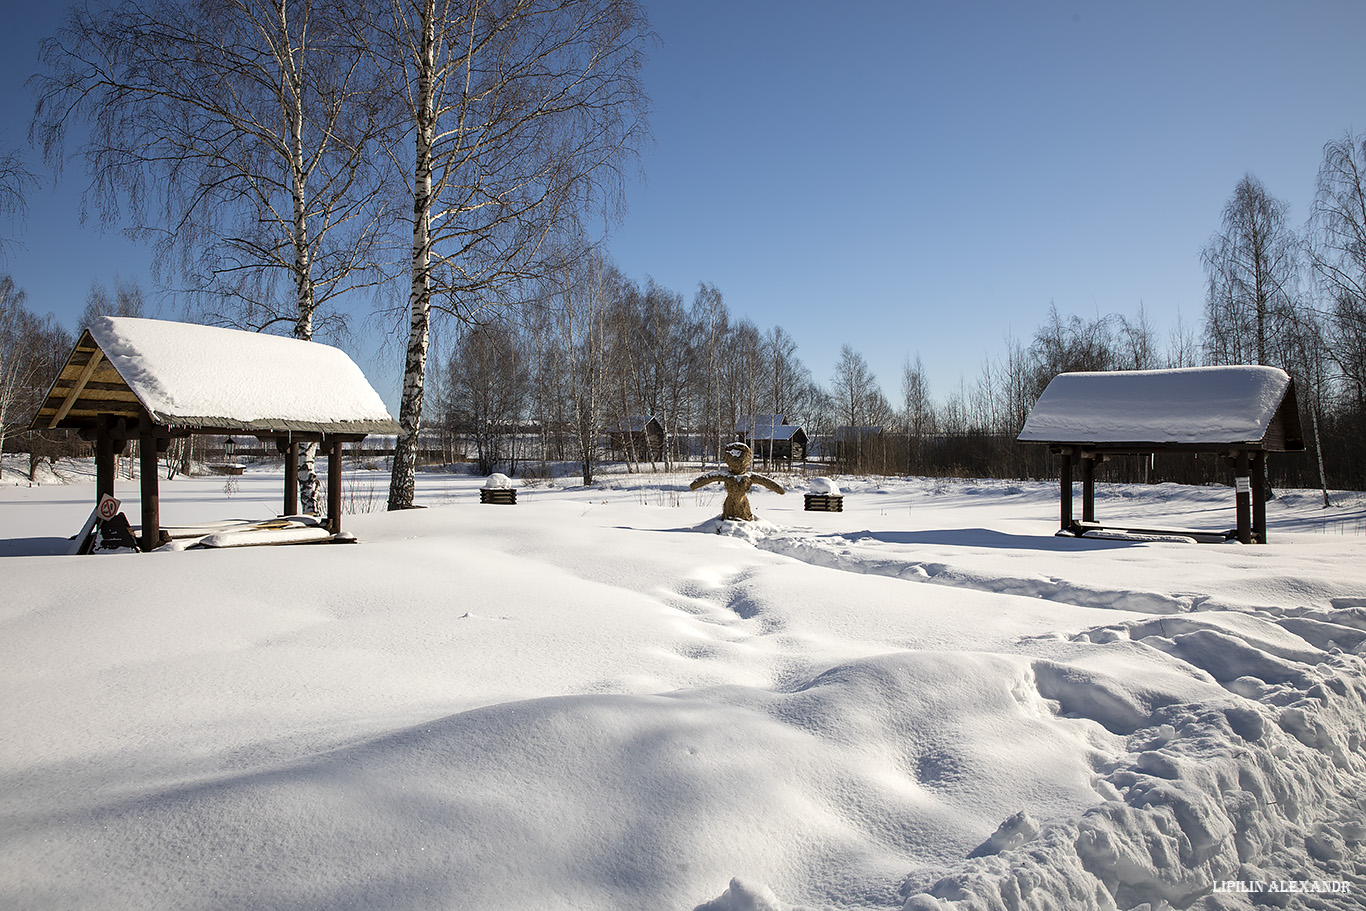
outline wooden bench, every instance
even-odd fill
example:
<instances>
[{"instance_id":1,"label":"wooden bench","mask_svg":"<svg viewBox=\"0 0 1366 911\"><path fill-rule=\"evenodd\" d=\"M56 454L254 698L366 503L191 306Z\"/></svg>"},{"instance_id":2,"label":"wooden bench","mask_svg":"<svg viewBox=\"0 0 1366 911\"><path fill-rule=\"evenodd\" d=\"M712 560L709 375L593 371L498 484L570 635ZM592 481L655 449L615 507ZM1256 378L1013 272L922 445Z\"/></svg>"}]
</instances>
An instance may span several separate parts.
<instances>
[{"instance_id":1,"label":"wooden bench","mask_svg":"<svg viewBox=\"0 0 1366 911\"><path fill-rule=\"evenodd\" d=\"M480 504L509 505L516 505L517 499L517 492L515 488L480 488Z\"/></svg>"},{"instance_id":2,"label":"wooden bench","mask_svg":"<svg viewBox=\"0 0 1366 911\"><path fill-rule=\"evenodd\" d=\"M842 512L843 506L843 494L805 494L804 499L804 511L813 511Z\"/></svg>"},{"instance_id":3,"label":"wooden bench","mask_svg":"<svg viewBox=\"0 0 1366 911\"><path fill-rule=\"evenodd\" d=\"M1198 529L1133 525L1080 521L1074 521L1069 528L1071 534L1078 537L1083 537L1089 532L1181 537L1193 539L1198 543L1221 543L1238 538L1236 529L1229 531L1205 530Z\"/></svg>"}]
</instances>

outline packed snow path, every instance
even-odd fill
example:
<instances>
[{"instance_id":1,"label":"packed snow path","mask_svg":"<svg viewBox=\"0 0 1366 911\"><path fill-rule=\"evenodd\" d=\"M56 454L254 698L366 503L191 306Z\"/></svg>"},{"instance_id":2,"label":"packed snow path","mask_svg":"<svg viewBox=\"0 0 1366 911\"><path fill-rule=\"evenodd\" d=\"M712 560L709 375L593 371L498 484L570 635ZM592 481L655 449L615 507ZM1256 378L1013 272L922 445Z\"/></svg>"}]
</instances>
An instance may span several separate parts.
<instances>
[{"instance_id":1,"label":"packed snow path","mask_svg":"<svg viewBox=\"0 0 1366 911\"><path fill-rule=\"evenodd\" d=\"M688 493L682 479L620 478L601 488L523 487L517 508L479 507L476 478L429 476L425 510L348 519L362 545L75 558L16 556L75 530L89 509L86 485L0 488L0 691L5 713L0 763L0 906L32 908L465 908L498 909L1135 908L1362 907L1366 764L1366 572L1363 497L1344 493L1331 511L1315 509L1313 494L1284 493L1271 506L1272 543L1264 548L1053 539L1053 485L841 480L845 513L802 513L800 496L765 505L746 528L713 522L720 496ZM225 502L221 479L166 483L162 508L170 522L270 515L279 478L249 475ZM1101 508L1195 525L1226 521L1227 491L1169 487L1101 489Z\"/></svg>"}]
</instances>

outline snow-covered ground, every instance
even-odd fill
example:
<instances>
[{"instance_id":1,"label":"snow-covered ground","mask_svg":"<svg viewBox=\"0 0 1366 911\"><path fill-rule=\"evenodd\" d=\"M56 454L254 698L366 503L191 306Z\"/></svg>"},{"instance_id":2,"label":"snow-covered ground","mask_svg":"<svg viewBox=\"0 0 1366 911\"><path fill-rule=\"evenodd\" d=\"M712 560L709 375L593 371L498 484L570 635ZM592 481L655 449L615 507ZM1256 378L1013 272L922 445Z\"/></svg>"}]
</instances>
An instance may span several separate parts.
<instances>
[{"instance_id":1,"label":"snow-covered ground","mask_svg":"<svg viewBox=\"0 0 1366 911\"><path fill-rule=\"evenodd\" d=\"M1366 900L1366 495L1342 492L1326 511L1315 492L1283 491L1269 506L1269 546L1057 539L1054 484L841 478L844 513L803 513L806 479L788 476L789 494L753 493L757 524L719 524L720 490L687 491L692 474L608 477L600 487L522 486L517 506L479 506L479 477L420 475L418 511L381 513L388 477L375 471L348 474L347 524L361 544L76 557L50 556L90 513L94 483L68 468L68 483L29 487L7 469L0 498L0 907L136 909L790 909L1362 907ZM162 516L167 525L275 515L282 476L262 469L240 477L163 481ZM1229 488L1099 486L1099 517L1222 529L1234 524ZM137 521L136 484L120 481L126 514Z\"/></svg>"}]
</instances>

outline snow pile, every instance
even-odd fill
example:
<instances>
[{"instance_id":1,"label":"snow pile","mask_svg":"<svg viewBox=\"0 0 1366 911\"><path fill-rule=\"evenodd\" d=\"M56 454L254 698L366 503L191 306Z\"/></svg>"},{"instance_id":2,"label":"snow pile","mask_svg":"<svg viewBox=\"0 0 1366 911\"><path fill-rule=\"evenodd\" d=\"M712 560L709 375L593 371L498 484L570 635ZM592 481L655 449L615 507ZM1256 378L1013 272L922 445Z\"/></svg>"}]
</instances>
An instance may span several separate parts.
<instances>
[{"instance_id":1,"label":"snow pile","mask_svg":"<svg viewBox=\"0 0 1366 911\"><path fill-rule=\"evenodd\" d=\"M841 491L837 483L828 477L819 476L811 478L808 486L811 494L820 495L841 495Z\"/></svg>"},{"instance_id":2,"label":"snow pile","mask_svg":"<svg viewBox=\"0 0 1366 911\"><path fill-rule=\"evenodd\" d=\"M1328 908L1360 906L1366 833L1366 567L1360 559L1366 499L1345 494L1330 527L1310 498L1286 491L1269 505L1272 545L1248 547L1054 538L1054 485L847 480L858 495L814 529L799 502L776 499L763 522L719 522L710 503L641 501L652 480L622 479L617 487L548 487L517 511L473 507L483 477L420 474L419 510L348 517L359 546L249 548L93 558L27 556L73 532L89 512L94 484L0 489L0 535L50 535L0 542L7 597L0 605L0 781L0 907L253 908L705 909L1246 908L1250 899ZM214 479L178 479L162 486L167 524L274 515L281 475L249 470L229 502ZM1167 486L1100 490L1132 511L1191 517L1227 505L1226 491Z\"/></svg>"},{"instance_id":3,"label":"snow pile","mask_svg":"<svg viewBox=\"0 0 1366 911\"><path fill-rule=\"evenodd\" d=\"M484 489L510 489L514 486L510 477L504 474L495 472L490 474L483 485Z\"/></svg>"},{"instance_id":4,"label":"snow pile","mask_svg":"<svg viewBox=\"0 0 1366 911\"><path fill-rule=\"evenodd\" d=\"M1079 635L1080 642L1098 638L1110 647L1128 649L1133 642L1179 658L1182 667L1221 684L1229 695L1193 703L1176 701L1135 716L1123 690L1108 693L1107 682L1049 669L1049 686L1065 712L1126 734L1125 753L1102 766L1096 791L1109 798L1074 821L1064 821L1004 842L999 831L957 872L939 879L906 900L905 911L958 908L1055 906L1063 895L1071 908L1220 907L1220 894L1246 892L1284 898L1295 893L1316 895L1317 907L1359 908L1366 878L1356 860L1366 839L1366 761L1360 748L1366 735L1366 663L1357 655L1318 652L1270 625L1248 636L1207 628L1162 635L1163 624L1145 621ZM1366 623L1359 608L1336 613L1337 636L1357 640Z\"/></svg>"}]
</instances>

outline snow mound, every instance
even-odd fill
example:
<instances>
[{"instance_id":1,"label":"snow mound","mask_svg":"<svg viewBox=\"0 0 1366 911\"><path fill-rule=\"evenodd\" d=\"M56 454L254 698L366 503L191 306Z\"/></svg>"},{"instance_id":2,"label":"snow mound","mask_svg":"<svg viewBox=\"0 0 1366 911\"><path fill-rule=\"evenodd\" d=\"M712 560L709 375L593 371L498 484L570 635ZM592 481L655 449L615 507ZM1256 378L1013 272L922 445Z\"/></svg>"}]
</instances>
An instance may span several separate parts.
<instances>
[{"instance_id":1,"label":"snow mound","mask_svg":"<svg viewBox=\"0 0 1366 911\"><path fill-rule=\"evenodd\" d=\"M696 531L741 539L751 544L758 545L767 538L780 532L779 527L771 522L757 518L750 521L728 520L717 517L695 526Z\"/></svg>"},{"instance_id":2,"label":"snow mound","mask_svg":"<svg viewBox=\"0 0 1366 911\"><path fill-rule=\"evenodd\" d=\"M1243 636L1236 629L1192 628L1193 619L1136 622L1125 627L1133 640L1173 657L1192 673L1216 680L1229 693L1226 700L1172 703L1154 708L1126 739L1124 753L1100 769L1095 788L1110 798L1080 816L1037 829L1019 815L1009 818L959 869L932 882L912 880L903 911L1006 908L1225 908L1232 892L1253 893L1266 902L1285 906L1293 894L1312 895L1314 908L1359 908L1366 872L1356 861L1365 846L1366 761L1361 748L1366 738L1366 660L1335 649L1306 664L1303 642L1297 648L1271 623L1254 619ZM1143 704L1133 701L1120 711L1117 700L1099 697L1107 688L1054 667L1053 680L1039 689L1059 697L1060 710L1096 720L1112 730L1119 715L1131 722ZM1086 641L1105 641L1098 629ZM1104 648L1126 648L1113 639Z\"/></svg>"},{"instance_id":3,"label":"snow mound","mask_svg":"<svg viewBox=\"0 0 1366 911\"><path fill-rule=\"evenodd\" d=\"M697 906L693 911L791 911L790 906L782 904L768 887L762 884L750 883L737 877L732 879L726 891L716 899Z\"/></svg>"},{"instance_id":4,"label":"snow mound","mask_svg":"<svg viewBox=\"0 0 1366 911\"><path fill-rule=\"evenodd\" d=\"M841 491L836 482L829 478L821 476L811 478L809 485L810 493L817 495L841 495Z\"/></svg>"},{"instance_id":5,"label":"snow mound","mask_svg":"<svg viewBox=\"0 0 1366 911\"><path fill-rule=\"evenodd\" d=\"M489 475L484 485L484 489L508 489L513 487L512 481L507 475L495 472Z\"/></svg>"}]
</instances>

